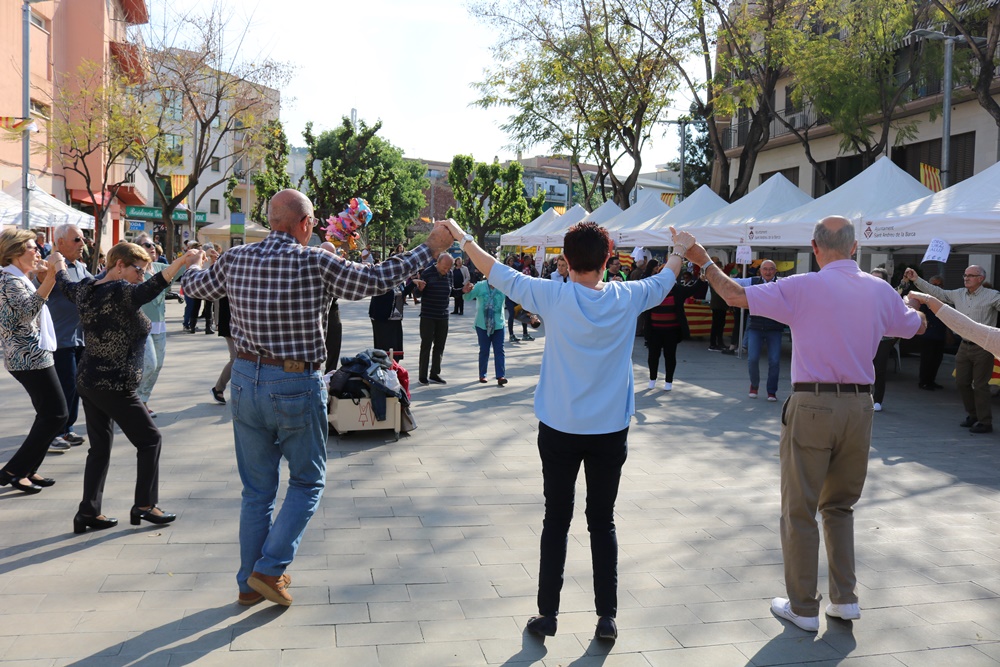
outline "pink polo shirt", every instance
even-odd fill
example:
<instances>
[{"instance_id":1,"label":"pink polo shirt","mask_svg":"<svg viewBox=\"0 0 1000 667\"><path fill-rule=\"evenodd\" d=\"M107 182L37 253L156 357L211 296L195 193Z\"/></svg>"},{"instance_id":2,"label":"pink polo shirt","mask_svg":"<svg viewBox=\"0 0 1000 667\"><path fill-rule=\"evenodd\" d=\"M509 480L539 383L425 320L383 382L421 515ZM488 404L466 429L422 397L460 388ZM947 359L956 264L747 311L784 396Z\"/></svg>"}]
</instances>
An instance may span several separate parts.
<instances>
[{"instance_id":1,"label":"pink polo shirt","mask_svg":"<svg viewBox=\"0 0 1000 667\"><path fill-rule=\"evenodd\" d=\"M747 287L746 294L751 314L765 316L790 326L793 343L791 377L792 383L807 382L872 384L875 378L873 359L882 336L910 338L919 330L921 321L917 312L909 308L886 281L862 272L854 260L831 261L818 272L794 275L776 282Z\"/></svg>"}]
</instances>

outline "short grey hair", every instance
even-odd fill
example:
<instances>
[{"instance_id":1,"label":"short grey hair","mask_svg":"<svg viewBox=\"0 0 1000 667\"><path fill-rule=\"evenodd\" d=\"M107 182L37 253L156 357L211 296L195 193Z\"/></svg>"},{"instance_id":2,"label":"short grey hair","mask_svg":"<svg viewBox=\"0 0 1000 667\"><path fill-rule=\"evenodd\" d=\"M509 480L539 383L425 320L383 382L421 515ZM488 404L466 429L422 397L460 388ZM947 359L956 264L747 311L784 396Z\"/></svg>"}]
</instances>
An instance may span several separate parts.
<instances>
[{"instance_id":1,"label":"short grey hair","mask_svg":"<svg viewBox=\"0 0 1000 667\"><path fill-rule=\"evenodd\" d=\"M841 216L828 216L815 225L813 235L813 239L818 247L829 251L833 251L848 258L851 254L855 240L855 231L853 223L848 219ZM831 229L826 223L835 221L844 223L837 229Z\"/></svg>"},{"instance_id":2,"label":"short grey hair","mask_svg":"<svg viewBox=\"0 0 1000 667\"><path fill-rule=\"evenodd\" d=\"M56 241L67 238L73 234L79 229L78 225L70 223L64 223L55 227L53 234L53 239Z\"/></svg>"},{"instance_id":3,"label":"short grey hair","mask_svg":"<svg viewBox=\"0 0 1000 667\"><path fill-rule=\"evenodd\" d=\"M442 252L437 258L436 261L440 261L442 259L446 257L450 259L455 260L454 259L450 253L446 252Z\"/></svg>"}]
</instances>

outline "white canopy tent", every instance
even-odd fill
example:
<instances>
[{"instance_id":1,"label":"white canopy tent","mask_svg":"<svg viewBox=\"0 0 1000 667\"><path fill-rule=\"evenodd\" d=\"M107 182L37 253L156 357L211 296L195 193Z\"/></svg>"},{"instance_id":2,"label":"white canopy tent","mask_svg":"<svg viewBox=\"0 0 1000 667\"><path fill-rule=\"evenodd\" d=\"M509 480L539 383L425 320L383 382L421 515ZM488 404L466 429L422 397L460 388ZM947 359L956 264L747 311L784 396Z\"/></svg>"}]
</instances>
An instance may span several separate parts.
<instances>
[{"instance_id":1,"label":"white canopy tent","mask_svg":"<svg viewBox=\"0 0 1000 667\"><path fill-rule=\"evenodd\" d=\"M71 207L52 196L40 188L32 181L29 188L30 196L30 213L29 220L31 228L44 228L53 227L63 224L74 224L82 229L94 229L94 220L93 216ZM22 226L21 194L22 187L20 182L14 182L3 190L17 201L17 209L13 224Z\"/></svg>"},{"instance_id":2,"label":"white canopy tent","mask_svg":"<svg viewBox=\"0 0 1000 667\"><path fill-rule=\"evenodd\" d=\"M16 218L18 220L22 209L22 202L0 190L0 224L8 224L13 225Z\"/></svg>"},{"instance_id":3,"label":"white canopy tent","mask_svg":"<svg viewBox=\"0 0 1000 667\"><path fill-rule=\"evenodd\" d=\"M621 229L615 235L617 244L623 246L662 247L672 245L668 226L682 224L706 216L727 206L727 202L719 196L706 185L702 185L691 195L660 215L630 229Z\"/></svg>"},{"instance_id":4,"label":"white canopy tent","mask_svg":"<svg viewBox=\"0 0 1000 667\"><path fill-rule=\"evenodd\" d=\"M198 239L203 242L211 241L222 248L229 248L232 236L244 236L240 234L232 234L230 222L226 221L221 221L199 228L198 233ZM256 223L249 220L245 221L245 234L246 244L260 241L267 237L271 231Z\"/></svg>"},{"instance_id":5,"label":"white canopy tent","mask_svg":"<svg viewBox=\"0 0 1000 667\"><path fill-rule=\"evenodd\" d=\"M893 248L907 246L927 246L933 238L939 238L949 243L953 249L957 246L1000 244L1000 162L976 175L939 192L863 218L863 227L858 234L860 244L870 248Z\"/></svg>"},{"instance_id":6,"label":"white canopy tent","mask_svg":"<svg viewBox=\"0 0 1000 667\"><path fill-rule=\"evenodd\" d=\"M861 237L860 223L865 217L891 206L914 201L933 193L886 157L882 157L862 172L841 186L822 196L799 207L766 219L756 221L752 229L754 237L750 244L771 247L810 247L814 225L829 215L842 215L858 224L857 234Z\"/></svg>"},{"instance_id":7,"label":"white canopy tent","mask_svg":"<svg viewBox=\"0 0 1000 667\"><path fill-rule=\"evenodd\" d=\"M620 234L631 230L671 210L658 196L648 196L641 199L635 204L609 220L603 225L609 232L613 240L618 244Z\"/></svg>"},{"instance_id":8,"label":"white canopy tent","mask_svg":"<svg viewBox=\"0 0 1000 667\"><path fill-rule=\"evenodd\" d=\"M703 246L735 246L747 244L758 244L771 247L766 232L759 223L812 201L812 199L781 174L775 174L764 183L737 201L704 217L673 225L679 229L692 233Z\"/></svg>"},{"instance_id":9,"label":"white canopy tent","mask_svg":"<svg viewBox=\"0 0 1000 667\"><path fill-rule=\"evenodd\" d=\"M563 236L568 229L579 222L588 215L587 210L577 203L567 212L543 226L538 228L534 233L526 237L522 246L539 246L544 247L561 245Z\"/></svg>"},{"instance_id":10,"label":"white canopy tent","mask_svg":"<svg viewBox=\"0 0 1000 667\"><path fill-rule=\"evenodd\" d=\"M550 208L530 222L518 229L501 235L500 242L500 246L513 246L534 245L534 243L525 243L524 238L531 235L560 217L560 214L554 208Z\"/></svg>"},{"instance_id":11,"label":"white canopy tent","mask_svg":"<svg viewBox=\"0 0 1000 667\"><path fill-rule=\"evenodd\" d=\"M602 225L615 216L621 213L621 209L611 200L605 202L595 210L578 218L579 211L573 216L569 215L577 210L585 212L583 208L577 205L558 220L554 229L547 230L545 236L545 246L550 247L557 247L561 246L566 232L573 226L580 222L589 221Z\"/></svg>"}]
</instances>

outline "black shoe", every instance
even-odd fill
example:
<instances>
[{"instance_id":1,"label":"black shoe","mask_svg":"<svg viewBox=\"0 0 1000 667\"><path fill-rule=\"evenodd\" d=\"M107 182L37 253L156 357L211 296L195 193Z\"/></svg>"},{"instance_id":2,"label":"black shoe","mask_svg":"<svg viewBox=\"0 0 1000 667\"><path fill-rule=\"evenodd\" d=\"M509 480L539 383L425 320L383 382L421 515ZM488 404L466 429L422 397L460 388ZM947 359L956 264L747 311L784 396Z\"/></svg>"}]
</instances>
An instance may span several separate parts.
<instances>
[{"instance_id":1,"label":"black shoe","mask_svg":"<svg viewBox=\"0 0 1000 667\"><path fill-rule=\"evenodd\" d=\"M189 334L193 334L197 333L197 327L186 327L188 328L184 328L184 331Z\"/></svg>"},{"instance_id":2,"label":"black shoe","mask_svg":"<svg viewBox=\"0 0 1000 667\"><path fill-rule=\"evenodd\" d=\"M970 429L970 433L974 433L978 434L985 433L991 433L993 430L992 425L988 423L976 422Z\"/></svg>"},{"instance_id":3,"label":"black shoe","mask_svg":"<svg viewBox=\"0 0 1000 667\"><path fill-rule=\"evenodd\" d=\"M205 334L208 335L210 335L215 334L215 330L213 328L209 327L208 326L205 330Z\"/></svg>"},{"instance_id":4,"label":"black shoe","mask_svg":"<svg viewBox=\"0 0 1000 667\"><path fill-rule=\"evenodd\" d=\"M502 387L506 385L509 381L504 377L502 377L497 379L498 386Z\"/></svg>"},{"instance_id":5,"label":"black shoe","mask_svg":"<svg viewBox=\"0 0 1000 667\"><path fill-rule=\"evenodd\" d=\"M733 349L726 348L719 351L725 355L735 355L737 350Z\"/></svg>"},{"instance_id":6,"label":"black shoe","mask_svg":"<svg viewBox=\"0 0 1000 667\"><path fill-rule=\"evenodd\" d=\"M520 341L516 336L512 335L511 335L508 342L513 343L519 343Z\"/></svg>"},{"instance_id":7,"label":"black shoe","mask_svg":"<svg viewBox=\"0 0 1000 667\"><path fill-rule=\"evenodd\" d=\"M933 385L930 384L920 383L919 382L918 387L923 390L933 391L934 389Z\"/></svg>"},{"instance_id":8,"label":"black shoe","mask_svg":"<svg viewBox=\"0 0 1000 667\"><path fill-rule=\"evenodd\" d=\"M78 512L74 517L73 522L73 529L75 534L81 534L85 532L88 527L97 530L102 530L114 527L118 524L118 520L115 518L96 516L96 517L84 515Z\"/></svg>"},{"instance_id":9,"label":"black shoe","mask_svg":"<svg viewBox=\"0 0 1000 667\"><path fill-rule=\"evenodd\" d=\"M72 432L67 433L60 436L72 446L79 446L84 442L84 438Z\"/></svg>"},{"instance_id":10,"label":"black shoe","mask_svg":"<svg viewBox=\"0 0 1000 667\"><path fill-rule=\"evenodd\" d=\"M615 641L618 636L617 626L614 618L609 616L600 617L596 627L595 634L596 639Z\"/></svg>"},{"instance_id":11,"label":"black shoe","mask_svg":"<svg viewBox=\"0 0 1000 667\"><path fill-rule=\"evenodd\" d=\"M418 382L422 385L428 385L428 380L426 379L419 379Z\"/></svg>"},{"instance_id":12,"label":"black shoe","mask_svg":"<svg viewBox=\"0 0 1000 667\"><path fill-rule=\"evenodd\" d=\"M36 474L31 475L27 478L34 484L40 487L50 487L55 484L55 480L51 478L41 477Z\"/></svg>"},{"instance_id":13,"label":"black shoe","mask_svg":"<svg viewBox=\"0 0 1000 667\"><path fill-rule=\"evenodd\" d=\"M158 508L154 506L148 509L143 509L133 506L130 512L130 523L133 525L140 525L141 521L145 520L155 524L166 524L176 520L176 515L171 513L163 512L161 509L159 514L154 513Z\"/></svg>"},{"instance_id":14,"label":"black shoe","mask_svg":"<svg viewBox=\"0 0 1000 667\"><path fill-rule=\"evenodd\" d=\"M533 337L526 333L522 335L522 340L525 341L531 341L535 340Z\"/></svg>"},{"instance_id":15,"label":"black shoe","mask_svg":"<svg viewBox=\"0 0 1000 667\"><path fill-rule=\"evenodd\" d=\"M535 616L530 618L526 625L526 630L530 633L540 636L555 636L557 629L557 616Z\"/></svg>"},{"instance_id":16,"label":"black shoe","mask_svg":"<svg viewBox=\"0 0 1000 667\"><path fill-rule=\"evenodd\" d=\"M944 389L944 386L936 383L931 383L931 388L935 390L942 389Z\"/></svg>"},{"instance_id":17,"label":"black shoe","mask_svg":"<svg viewBox=\"0 0 1000 667\"><path fill-rule=\"evenodd\" d=\"M14 475L5 470L0 470L0 486L5 486L9 485L16 489L28 494L37 494L42 490L42 486L31 483L27 484L22 483L21 478Z\"/></svg>"},{"instance_id":18,"label":"black shoe","mask_svg":"<svg viewBox=\"0 0 1000 667\"><path fill-rule=\"evenodd\" d=\"M436 384L441 384L443 385L448 383L438 375L429 375L429 381Z\"/></svg>"},{"instance_id":19,"label":"black shoe","mask_svg":"<svg viewBox=\"0 0 1000 667\"><path fill-rule=\"evenodd\" d=\"M977 421L973 416L969 415L964 421L959 424L962 427L966 428L970 428L974 426L977 422Z\"/></svg>"},{"instance_id":20,"label":"black shoe","mask_svg":"<svg viewBox=\"0 0 1000 667\"><path fill-rule=\"evenodd\" d=\"M223 392L216 389L212 386L211 391L213 397L216 402L222 405L226 405L226 400Z\"/></svg>"}]
</instances>

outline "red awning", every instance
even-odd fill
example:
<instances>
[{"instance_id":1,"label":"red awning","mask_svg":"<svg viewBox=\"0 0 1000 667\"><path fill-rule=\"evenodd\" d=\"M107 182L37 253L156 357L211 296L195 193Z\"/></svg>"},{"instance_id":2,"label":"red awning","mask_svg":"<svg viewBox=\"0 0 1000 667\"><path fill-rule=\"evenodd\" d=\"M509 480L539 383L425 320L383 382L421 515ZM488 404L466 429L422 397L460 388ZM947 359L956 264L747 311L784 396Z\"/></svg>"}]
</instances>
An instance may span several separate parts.
<instances>
[{"instance_id":1,"label":"red awning","mask_svg":"<svg viewBox=\"0 0 1000 667\"><path fill-rule=\"evenodd\" d=\"M71 189L70 192L72 201L92 206L96 205L105 206L107 201L110 199L110 194L106 191L91 197L87 190L79 189Z\"/></svg>"},{"instance_id":2,"label":"red awning","mask_svg":"<svg viewBox=\"0 0 1000 667\"><path fill-rule=\"evenodd\" d=\"M137 46L133 44L123 42L109 41L109 49L112 56L115 60L124 76L132 83L138 83L143 81L145 75L141 55Z\"/></svg>"},{"instance_id":3,"label":"red awning","mask_svg":"<svg viewBox=\"0 0 1000 667\"><path fill-rule=\"evenodd\" d=\"M117 192L117 200L123 204L128 205L142 206L148 203L141 193L137 190L135 186L129 185L127 186L121 186Z\"/></svg>"}]
</instances>

